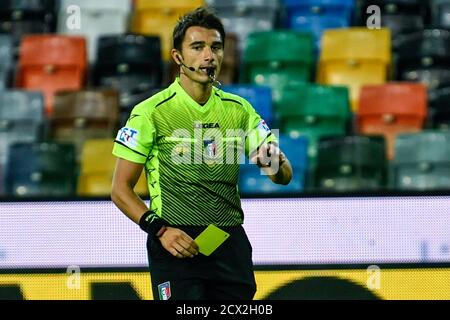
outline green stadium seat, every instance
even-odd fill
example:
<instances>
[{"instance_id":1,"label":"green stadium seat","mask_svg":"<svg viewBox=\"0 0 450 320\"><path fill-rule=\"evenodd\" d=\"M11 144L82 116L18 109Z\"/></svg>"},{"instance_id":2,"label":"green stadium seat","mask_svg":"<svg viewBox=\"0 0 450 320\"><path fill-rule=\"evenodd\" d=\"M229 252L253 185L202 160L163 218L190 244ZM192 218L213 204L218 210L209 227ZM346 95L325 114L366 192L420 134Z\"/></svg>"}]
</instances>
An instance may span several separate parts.
<instances>
[{"instance_id":1,"label":"green stadium seat","mask_svg":"<svg viewBox=\"0 0 450 320\"><path fill-rule=\"evenodd\" d=\"M396 154L393 163L390 178L390 182L391 186L398 189L423 190L450 189L450 132L446 131L423 131L423 132L411 134L402 134L397 137L396 144Z\"/></svg>"},{"instance_id":2,"label":"green stadium seat","mask_svg":"<svg viewBox=\"0 0 450 320\"><path fill-rule=\"evenodd\" d=\"M275 111L281 132L295 138L299 136L306 136L309 141L308 154L312 166L317 154L317 143L320 138L326 136L346 135L346 127L351 117L349 97L349 90L345 87L323 86L303 83L305 84L286 85L282 88L279 101L275 105Z\"/></svg>"},{"instance_id":3,"label":"green stadium seat","mask_svg":"<svg viewBox=\"0 0 450 320\"><path fill-rule=\"evenodd\" d=\"M340 137L324 138L319 142L317 164L315 172L315 188L325 191L337 191L341 192L354 191L377 190L386 186L387 168L387 163L384 138L380 136L348 136Z\"/></svg>"},{"instance_id":4,"label":"green stadium seat","mask_svg":"<svg viewBox=\"0 0 450 320\"><path fill-rule=\"evenodd\" d=\"M313 34L291 30L280 30L278 31L255 32L249 35L243 58L243 69L241 72L241 82L262 85L266 85L272 87L274 100L278 100L280 88L285 85L291 83L301 83L310 81L312 72L312 66L314 62L314 51Z\"/></svg>"}]
</instances>

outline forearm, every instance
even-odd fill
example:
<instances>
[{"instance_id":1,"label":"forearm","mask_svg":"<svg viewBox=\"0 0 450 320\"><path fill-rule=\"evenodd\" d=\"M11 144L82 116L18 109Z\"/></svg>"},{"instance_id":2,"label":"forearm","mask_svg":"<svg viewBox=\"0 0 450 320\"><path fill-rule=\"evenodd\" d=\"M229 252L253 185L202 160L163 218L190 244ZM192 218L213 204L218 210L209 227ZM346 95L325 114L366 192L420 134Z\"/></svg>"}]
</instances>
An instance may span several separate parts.
<instances>
[{"instance_id":1,"label":"forearm","mask_svg":"<svg viewBox=\"0 0 450 320\"><path fill-rule=\"evenodd\" d=\"M288 159L286 159L277 170L272 169L270 168L266 168L264 169L266 173L267 173L269 177L274 183L284 185L288 185L290 182L292 178L292 168L290 163Z\"/></svg>"},{"instance_id":2,"label":"forearm","mask_svg":"<svg viewBox=\"0 0 450 320\"><path fill-rule=\"evenodd\" d=\"M142 216L148 209L148 208L141 198L128 186L114 186L112 192L112 200L117 207L130 219L137 224L139 224L139 221Z\"/></svg>"}]
</instances>

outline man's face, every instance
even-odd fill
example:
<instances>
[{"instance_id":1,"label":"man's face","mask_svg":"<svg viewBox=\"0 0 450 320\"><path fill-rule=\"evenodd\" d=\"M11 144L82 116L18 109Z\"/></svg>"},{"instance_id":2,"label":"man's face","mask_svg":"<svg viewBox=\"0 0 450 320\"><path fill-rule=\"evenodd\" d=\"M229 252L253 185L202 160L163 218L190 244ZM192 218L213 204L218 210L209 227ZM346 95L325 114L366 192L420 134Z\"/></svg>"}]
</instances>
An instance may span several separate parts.
<instances>
[{"instance_id":1,"label":"man's face","mask_svg":"<svg viewBox=\"0 0 450 320\"><path fill-rule=\"evenodd\" d=\"M220 33L214 29L208 29L198 26L194 26L187 29L182 45L182 53L183 61L186 66L195 68L195 71L188 70L187 68L182 68L187 77L193 81L205 84L211 82L208 72L214 72L214 76L218 77L223 59L223 44Z\"/></svg>"}]
</instances>

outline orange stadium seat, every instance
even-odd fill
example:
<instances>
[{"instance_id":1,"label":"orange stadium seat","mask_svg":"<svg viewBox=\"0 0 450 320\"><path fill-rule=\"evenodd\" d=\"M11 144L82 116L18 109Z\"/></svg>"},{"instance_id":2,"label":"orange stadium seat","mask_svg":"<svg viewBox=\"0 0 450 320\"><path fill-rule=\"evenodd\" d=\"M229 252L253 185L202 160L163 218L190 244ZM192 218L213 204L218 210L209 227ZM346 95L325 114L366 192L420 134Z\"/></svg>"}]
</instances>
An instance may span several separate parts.
<instances>
[{"instance_id":1,"label":"orange stadium seat","mask_svg":"<svg viewBox=\"0 0 450 320\"><path fill-rule=\"evenodd\" d=\"M389 29L370 30L366 28L354 27L355 28L326 30L322 38L322 50L318 67L317 80L321 84L342 85L350 86L351 94L352 110L357 111L359 96L361 86L368 84L381 84L386 82L389 76L391 60L391 37Z\"/></svg>"},{"instance_id":2,"label":"orange stadium seat","mask_svg":"<svg viewBox=\"0 0 450 320\"><path fill-rule=\"evenodd\" d=\"M85 85L87 64L86 43L85 39L81 37L54 35L28 35L23 38L20 47L20 53L17 77L17 87L34 90L41 90L44 94L47 115L51 115L53 109L54 95L56 91L67 89L72 89L76 90L80 89Z\"/></svg>"},{"instance_id":3,"label":"orange stadium seat","mask_svg":"<svg viewBox=\"0 0 450 320\"><path fill-rule=\"evenodd\" d=\"M107 89L101 90L69 91L58 92L55 97L55 107L50 122L50 129L52 138L58 141L65 142L70 142L76 145L77 159L80 158L82 147L85 141L89 139L104 138L108 138L113 139L117 126L119 114L119 93L115 90Z\"/></svg>"},{"instance_id":4,"label":"orange stadium seat","mask_svg":"<svg viewBox=\"0 0 450 320\"><path fill-rule=\"evenodd\" d=\"M116 161L116 157L112 155L113 143L114 145L113 139L92 139L85 142L82 150L80 174L78 182L78 195L83 196L109 196L111 192L112 179ZM145 176L145 172L143 171L135 189L137 193L144 196L148 195L148 189Z\"/></svg>"},{"instance_id":5,"label":"orange stadium seat","mask_svg":"<svg viewBox=\"0 0 450 320\"><path fill-rule=\"evenodd\" d=\"M383 85L363 86L361 94L360 107L357 116L357 124L359 132L365 134L379 134L384 135L387 145L387 154L389 159L393 159L394 155L395 139L399 133L417 132L422 130L427 116L427 91L424 85L417 83L390 83Z\"/></svg>"},{"instance_id":6,"label":"orange stadium seat","mask_svg":"<svg viewBox=\"0 0 450 320\"><path fill-rule=\"evenodd\" d=\"M164 60L168 61L170 57L170 51L172 47L172 33L178 19L185 13L205 4L203 0L135 0L135 13L132 19L132 32L148 35L153 35L160 36L162 45L162 55Z\"/></svg>"}]
</instances>

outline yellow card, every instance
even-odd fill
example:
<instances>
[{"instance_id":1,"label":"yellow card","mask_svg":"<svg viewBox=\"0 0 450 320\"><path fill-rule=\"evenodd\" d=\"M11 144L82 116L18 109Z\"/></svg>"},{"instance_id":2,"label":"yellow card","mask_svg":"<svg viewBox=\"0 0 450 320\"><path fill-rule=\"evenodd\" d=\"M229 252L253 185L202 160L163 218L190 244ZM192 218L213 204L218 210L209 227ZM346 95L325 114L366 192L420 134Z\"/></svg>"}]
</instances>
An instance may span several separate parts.
<instances>
[{"instance_id":1,"label":"yellow card","mask_svg":"<svg viewBox=\"0 0 450 320\"><path fill-rule=\"evenodd\" d=\"M194 241L196 242L199 247L199 252L206 256L211 255L220 245L224 243L226 239L230 236L228 233L213 225L209 225Z\"/></svg>"}]
</instances>

